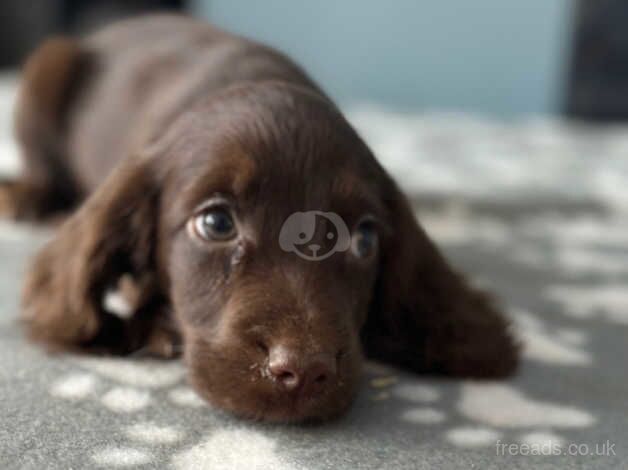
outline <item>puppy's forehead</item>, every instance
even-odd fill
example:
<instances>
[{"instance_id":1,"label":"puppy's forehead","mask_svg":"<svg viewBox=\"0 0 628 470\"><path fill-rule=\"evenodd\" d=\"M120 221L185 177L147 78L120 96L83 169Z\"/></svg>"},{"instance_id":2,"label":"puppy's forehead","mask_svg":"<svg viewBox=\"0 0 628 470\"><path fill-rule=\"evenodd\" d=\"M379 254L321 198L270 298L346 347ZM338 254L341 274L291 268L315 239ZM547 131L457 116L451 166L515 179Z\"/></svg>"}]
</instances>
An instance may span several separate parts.
<instances>
[{"instance_id":1,"label":"puppy's forehead","mask_svg":"<svg viewBox=\"0 0 628 470\"><path fill-rule=\"evenodd\" d=\"M266 206L268 210L282 211L323 210L337 210L344 204L356 209L365 209L379 205L378 190L374 182L363 176L352 165L342 164L343 154L324 154L325 148L321 149L317 162L308 162L308 156L293 148L294 154L288 155L277 152L266 154L259 149L246 151L239 145L223 147L219 153L208 156L201 170L190 176L188 189L185 196L190 205L198 205L208 198L218 194L231 196L241 205L257 205Z\"/></svg>"},{"instance_id":2,"label":"puppy's forehead","mask_svg":"<svg viewBox=\"0 0 628 470\"><path fill-rule=\"evenodd\" d=\"M204 163L195 167L194 174L190 174L188 178L189 184L185 193L186 198L192 203L197 203L216 193L228 194L237 197L242 197L251 186L256 178L258 166L253 158L236 145L221 149L217 152L204 158Z\"/></svg>"},{"instance_id":3,"label":"puppy's forehead","mask_svg":"<svg viewBox=\"0 0 628 470\"><path fill-rule=\"evenodd\" d=\"M326 100L289 89L273 89L271 94L264 86L262 92L254 93L250 90L225 98L221 103L222 115L217 119L216 102L201 107L191 116L185 129L187 136L185 147L189 150L185 152L180 169L183 174L181 186L186 188L185 198L197 204L214 193L228 193L241 200L254 199L258 202L274 203L291 210L315 209L330 209L334 199L348 199L357 198L363 201L373 199L372 182L366 175L372 172L374 161L368 149L338 111Z\"/></svg>"}]
</instances>

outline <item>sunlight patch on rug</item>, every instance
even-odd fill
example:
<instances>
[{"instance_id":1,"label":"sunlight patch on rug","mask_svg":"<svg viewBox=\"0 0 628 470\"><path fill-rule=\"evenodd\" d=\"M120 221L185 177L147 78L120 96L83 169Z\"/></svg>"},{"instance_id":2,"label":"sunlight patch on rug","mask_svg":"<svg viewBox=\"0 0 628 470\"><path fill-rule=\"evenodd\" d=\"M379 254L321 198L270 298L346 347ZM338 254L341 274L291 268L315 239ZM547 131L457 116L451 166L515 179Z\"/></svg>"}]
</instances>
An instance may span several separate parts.
<instances>
[{"instance_id":1,"label":"sunlight patch on rug","mask_svg":"<svg viewBox=\"0 0 628 470\"><path fill-rule=\"evenodd\" d=\"M87 397L94 391L97 381L93 374L75 373L62 378L53 384L50 390L51 395L61 398L68 399L82 399Z\"/></svg>"},{"instance_id":2,"label":"sunlight patch on rug","mask_svg":"<svg viewBox=\"0 0 628 470\"><path fill-rule=\"evenodd\" d=\"M545 294L547 298L559 303L563 306L565 314L576 318L585 319L596 318L615 323L628 324L628 287L624 284L611 284L596 286L582 286L564 285L552 286L547 289Z\"/></svg>"},{"instance_id":3,"label":"sunlight patch on rug","mask_svg":"<svg viewBox=\"0 0 628 470\"><path fill-rule=\"evenodd\" d=\"M447 441L459 447L470 448L484 447L495 444L502 434L495 430L485 427L463 426L461 427L453 428L446 432L445 437Z\"/></svg>"},{"instance_id":4,"label":"sunlight patch on rug","mask_svg":"<svg viewBox=\"0 0 628 470\"><path fill-rule=\"evenodd\" d=\"M578 408L540 401L527 397L521 392L506 384L470 382L463 384L458 409L461 414L476 422L491 426L506 428L521 428L539 426L546 426L568 428L581 428L590 426L594 424L595 418L589 413Z\"/></svg>"},{"instance_id":5,"label":"sunlight patch on rug","mask_svg":"<svg viewBox=\"0 0 628 470\"><path fill-rule=\"evenodd\" d=\"M175 388L171 390L168 394L170 401L177 405L186 407L201 408L209 405L192 389L186 386L181 386Z\"/></svg>"},{"instance_id":6,"label":"sunlight patch on rug","mask_svg":"<svg viewBox=\"0 0 628 470\"><path fill-rule=\"evenodd\" d=\"M281 459L276 452L276 441L258 432L242 428L243 429L226 429L217 431L203 442L175 456L173 462L174 467L178 470L264 470L268 469L279 470L291 470L297 468Z\"/></svg>"},{"instance_id":7,"label":"sunlight patch on rug","mask_svg":"<svg viewBox=\"0 0 628 470\"><path fill-rule=\"evenodd\" d=\"M523 355L528 359L550 364L583 366L590 365L592 361L592 355L582 348L582 343L575 345L551 331L548 325L539 318L521 309L510 309L514 320L515 330L523 345ZM578 332L581 336L585 336L583 332Z\"/></svg>"},{"instance_id":8,"label":"sunlight patch on rug","mask_svg":"<svg viewBox=\"0 0 628 470\"><path fill-rule=\"evenodd\" d=\"M161 426L154 423L137 423L126 428L125 433L128 437L134 440L148 444L173 444L183 440L185 433L171 426Z\"/></svg>"},{"instance_id":9,"label":"sunlight patch on rug","mask_svg":"<svg viewBox=\"0 0 628 470\"><path fill-rule=\"evenodd\" d=\"M185 374L185 370L182 364L178 361L168 361L147 359L86 357L75 360L80 366L117 382L133 386L151 388L160 388L173 385L181 381Z\"/></svg>"},{"instance_id":10,"label":"sunlight patch on rug","mask_svg":"<svg viewBox=\"0 0 628 470\"><path fill-rule=\"evenodd\" d=\"M122 447L109 447L98 452L92 456L92 460L98 465L106 467L114 467L118 468L129 467L147 464L152 460L151 455L148 453L137 449Z\"/></svg>"},{"instance_id":11,"label":"sunlight patch on rug","mask_svg":"<svg viewBox=\"0 0 628 470\"><path fill-rule=\"evenodd\" d=\"M150 394L146 391L134 389L129 387L117 387L112 389L102 397L101 401L109 410L119 413L130 413L138 411L146 407L151 400Z\"/></svg>"}]
</instances>

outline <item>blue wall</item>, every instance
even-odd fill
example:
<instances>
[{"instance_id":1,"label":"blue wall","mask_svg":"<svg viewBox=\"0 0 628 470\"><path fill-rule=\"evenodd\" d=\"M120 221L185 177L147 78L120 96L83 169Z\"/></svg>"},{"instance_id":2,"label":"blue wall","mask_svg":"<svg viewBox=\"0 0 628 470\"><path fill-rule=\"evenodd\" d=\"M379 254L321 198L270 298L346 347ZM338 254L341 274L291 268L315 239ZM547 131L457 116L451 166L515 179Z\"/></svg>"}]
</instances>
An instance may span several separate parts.
<instances>
[{"instance_id":1,"label":"blue wall","mask_svg":"<svg viewBox=\"0 0 628 470\"><path fill-rule=\"evenodd\" d=\"M392 0L388 2L368 0L321 0L317 1L273 0L198 0L197 11L218 25L274 45L298 60L332 96L344 103L368 100L406 109L458 109L507 116L532 113L552 113L560 111L570 29L572 0Z\"/></svg>"}]
</instances>

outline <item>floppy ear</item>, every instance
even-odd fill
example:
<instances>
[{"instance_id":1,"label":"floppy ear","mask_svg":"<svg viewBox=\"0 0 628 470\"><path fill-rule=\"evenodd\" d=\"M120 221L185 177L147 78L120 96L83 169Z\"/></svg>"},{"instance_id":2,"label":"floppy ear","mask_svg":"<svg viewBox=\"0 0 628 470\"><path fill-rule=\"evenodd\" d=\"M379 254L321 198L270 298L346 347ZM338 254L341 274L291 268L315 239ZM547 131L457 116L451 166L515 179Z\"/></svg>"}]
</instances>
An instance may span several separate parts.
<instances>
[{"instance_id":1,"label":"floppy ear","mask_svg":"<svg viewBox=\"0 0 628 470\"><path fill-rule=\"evenodd\" d=\"M136 157L124 160L107 178L103 183L65 223L37 255L27 274L22 300L22 313L24 322L31 337L54 346L87 346L122 335L120 319L106 313L103 308L103 297L106 290L117 282L121 275L127 273L141 280L147 290L154 267L155 235L159 192L149 159Z\"/></svg>"},{"instance_id":2,"label":"floppy ear","mask_svg":"<svg viewBox=\"0 0 628 470\"><path fill-rule=\"evenodd\" d=\"M389 200L385 201L390 211L393 233L382 241L381 267L373 303L363 330L363 340L367 356L395 364L419 372L471 377L499 377L512 373L518 364L518 346L511 336L508 323L486 294L470 286L466 280L452 269L416 221L409 203L393 182L389 180Z\"/></svg>"}]
</instances>

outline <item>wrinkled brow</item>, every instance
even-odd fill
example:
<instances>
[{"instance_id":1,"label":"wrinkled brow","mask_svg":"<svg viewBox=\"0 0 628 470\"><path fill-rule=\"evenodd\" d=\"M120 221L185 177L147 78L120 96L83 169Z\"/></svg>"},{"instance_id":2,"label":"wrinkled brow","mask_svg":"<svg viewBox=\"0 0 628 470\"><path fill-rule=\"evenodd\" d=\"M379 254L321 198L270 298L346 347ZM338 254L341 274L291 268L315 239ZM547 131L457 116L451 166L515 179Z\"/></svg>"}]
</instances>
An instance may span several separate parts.
<instances>
[{"instance_id":1,"label":"wrinkled brow","mask_svg":"<svg viewBox=\"0 0 628 470\"><path fill-rule=\"evenodd\" d=\"M342 171L334 180L331 191L332 197L332 205L347 208L348 212L356 213L353 215L360 215L367 212L376 217L382 219L386 218L386 209L380 195L380 189L374 183L369 183L367 179L351 171Z\"/></svg>"},{"instance_id":2,"label":"wrinkled brow","mask_svg":"<svg viewBox=\"0 0 628 470\"><path fill-rule=\"evenodd\" d=\"M219 156L215 153L209 154L203 158L196 158L193 164L179 169L179 174L172 181L173 186L172 191L176 194L174 206L169 209L172 214L176 214L179 223L184 223L185 219L206 199L216 194L221 194L231 196L237 201L247 190L256 176L256 165L253 159L248 156L236 147L221 149Z\"/></svg>"}]
</instances>

